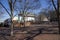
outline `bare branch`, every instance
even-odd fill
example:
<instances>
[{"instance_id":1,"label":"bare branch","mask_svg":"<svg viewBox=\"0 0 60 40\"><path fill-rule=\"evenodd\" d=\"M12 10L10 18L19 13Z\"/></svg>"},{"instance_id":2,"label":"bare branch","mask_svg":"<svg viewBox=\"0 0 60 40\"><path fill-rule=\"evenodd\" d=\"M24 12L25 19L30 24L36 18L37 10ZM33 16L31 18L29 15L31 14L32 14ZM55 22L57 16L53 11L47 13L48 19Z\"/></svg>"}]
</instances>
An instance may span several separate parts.
<instances>
[{"instance_id":1,"label":"bare branch","mask_svg":"<svg viewBox=\"0 0 60 40\"><path fill-rule=\"evenodd\" d=\"M15 0L13 4L13 9L16 2L16 0Z\"/></svg>"},{"instance_id":2,"label":"bare branch","mask_svg":"<svg viewBox=\"0 0 60 40\"><path fill-rule=\"evenodd\" d=\"M10 17L11 15L7 10L4 5L0 2L1 5L6 11L9 15Z\"/></svg>"},{"instance_id":3,"label":"bare branch","mask_svg":"<svg viewBox=\"0 0 60 40\"><path fill-rule=\"evenodd\" d=\"M53 0L51 0L53 5L55 9L56 11L57 9L55 5Z\"/></svg>"}]
</instances>

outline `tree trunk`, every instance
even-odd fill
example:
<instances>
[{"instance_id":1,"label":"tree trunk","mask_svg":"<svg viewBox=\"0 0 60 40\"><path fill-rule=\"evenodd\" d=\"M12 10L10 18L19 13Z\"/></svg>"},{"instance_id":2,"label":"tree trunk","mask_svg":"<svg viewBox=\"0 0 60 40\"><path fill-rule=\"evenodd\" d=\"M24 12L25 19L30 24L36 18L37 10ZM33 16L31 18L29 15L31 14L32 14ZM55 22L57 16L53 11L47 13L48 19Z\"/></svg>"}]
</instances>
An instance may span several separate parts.
<instances>
[{"instance_id":1,"label":"tree trunk","mask_svg":"<svg viewBox=\"0 0 60 40\"><path fill-rule=\"evenodd\" d=\"M11 13L11 18L10 16L11 20L11 36L13 36L13 25L14 27L13 22L13 5L12 0L9 0L10 9Z\"/></svg>"},{"instance_id":2,"label":"tree trunk","mask_svg":"<svg viewBox=\"0 0 60 40\"><path fill-rule=\"evenodd\" d=\"M13 36L13 20L11 18L11 36Z\"/></svg>"},{"instance_id":3,"label":"tree trunk","mask_svg":"<svg viewBox=\"0 0 60 40\"><path fill-rule=\"evenodd\" d=\"M60 35L60 23L59 12L59 0L57 0L57 17L58 21L59 33Z\"/></svg>"},{"instance_id":4,"label":"tree trunk","mask_svg":"<svg viewBox=\"0 0 60 40\"><path fill-rule=\"evenodd\" d=\"M25 30L25 12L23 10L23 16L24 24L23 22L24 26L23 31Z\"/></svg>"},{"instance_id":5,"label":"tree trunk","mask_svg":"<svg viewBox=\"0 0 60 40\"><path fill-rule=\"evenodd\" d=\"M11 40L13 40L13 35L14 37L13 32L13 26L14 28L13 21L13 9L11 12Z\"/></svg>"},{"instance_id":6,"label":"tree trunk","mask_svg":"<svg viewBox=\"0 0 60 40\"><path fill-rule=\"evenodd\" d=\"M52 0L52 3L55 9L57 16L58 25L59 31L59 35L60 33L60 20L59 15L60 17L59 10L59 0L57 0L57 9L54 3L54 0Z\"/></svg>"},{"instance_id":7,"label":"tree trunk","mask_svg":"<svg viewBox=\"0 0 60 40\"><path fill-rule=\"evenodd\" d=\"M14 29L13 31L14 26L13 21L13 9L12 7L11 14L11 40L13 40L13 39L14 34L13 36Z\"/></svg>"}]
</instances>

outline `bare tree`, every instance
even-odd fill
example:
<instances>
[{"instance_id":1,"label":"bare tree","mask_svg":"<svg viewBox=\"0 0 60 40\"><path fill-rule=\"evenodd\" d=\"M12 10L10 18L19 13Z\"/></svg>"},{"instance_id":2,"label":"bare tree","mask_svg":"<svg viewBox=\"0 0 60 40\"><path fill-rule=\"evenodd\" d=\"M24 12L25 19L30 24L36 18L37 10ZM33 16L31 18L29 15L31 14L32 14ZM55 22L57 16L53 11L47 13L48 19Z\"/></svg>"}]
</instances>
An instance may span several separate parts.
<instances>
[{"instance_id":1,"label":"bare tree","mask_svg":"<svg viewBox=\"0 0 60 40\"><path fill-rule=\"evenodd\" d=\"M14 14L14 9L15 11L14 7L16 2L16 0L7 0L7 1L9 5L10 11L10 14L6 7L1 3L3 2L0 2L0 5L3 7L10 17L11 21L11 36L13 36L13 20L11 19L13 19L15 15Z\"/></svg>"},{"instance_id":2,"label":"bare tree","mask_svg":"<svg viewBox=\"0 0 60 40\"><path fill-rule=\"evenodd\" d=\"M27 12L31 10L34 11L32 10L39 9L41 5L40 2L40 0L17 0L19 3L19 7L17 4L18 7L16 8L20 9L18 10L22 12L23 16L24 24L24 28L25 26L25 17Z\"/></svg>"},{"instance_id":3,"label":"bare tree","mask_svg":"<svg viewBox=\"0 0 60 40\"><path fill-rule=\"evenodd\" d=\"M10 12L8 10L3 4L0 0L0 4L5 10L10 17L11 21L11 36L13 36L13 29L14 25L13 24L13 20L12 19L18 14L14 15L14 11L18 9L18 10L23 12L24 25L25 28L25 15L28 10L32 10L40 8L40 1L34 0L35 1L29 0L23 0L25 1L21 0L7 0L8 4L9 4ZM18 5L18 3L19 3L19 4ZM32 4L33 4L33 5L32 6Z\"/></svg>"},{"instance_id":4,"label":"bare tree","mask_svg":"<svg viewBox=\"0 0 60 40\"><path fill-rule=\"evenodd\" d=\"M59 4L60 0L49 0L49 4L50 2L53 6L56 12L58 22L59 32L60 35L60 20L59 15L60 17L59 8L60 2Z\"/></svg>"}]
</instances>

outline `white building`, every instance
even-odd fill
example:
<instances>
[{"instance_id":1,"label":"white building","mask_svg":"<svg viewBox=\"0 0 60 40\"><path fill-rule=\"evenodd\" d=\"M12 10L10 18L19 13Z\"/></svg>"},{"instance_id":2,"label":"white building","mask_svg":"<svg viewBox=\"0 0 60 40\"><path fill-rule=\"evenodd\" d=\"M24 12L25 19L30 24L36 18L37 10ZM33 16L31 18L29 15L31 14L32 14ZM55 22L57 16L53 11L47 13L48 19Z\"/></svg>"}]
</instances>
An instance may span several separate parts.
<instances>
[{"instance_id":1,"label":"white building","mask_svg":"<svg viewBox=\"0 0 60 40\"><path fill-rule=\"evenodd\" d=\"M22 21L23 23L24 19L26 21L35 21L35 15L30 13L28 14L26 14L25 17L21 16L21 14L19 14L19 16L14 17L13 20L16 20L20 22Z\"/></svg>"},{"instance_id":2,"label":"white building","mask_svg":"<svg viewBox=\"0 0 60 40\"><path fill-rule=\"evenodd\" d=\"M24 16L23 17L20 13L18 16L16 16L12 19L15 26L17 27L22 25L23 27L24 23L25 23L25 26L28 26L32 23L30 22L35 22L35 15L30 13L28 14L27 14ZM11 22L10 17L8 20L7 18L4 22L5 24L10 25L11 25ZM25 21L25 22L24 22L24 21Z\"/></svg>"}]
</instances>

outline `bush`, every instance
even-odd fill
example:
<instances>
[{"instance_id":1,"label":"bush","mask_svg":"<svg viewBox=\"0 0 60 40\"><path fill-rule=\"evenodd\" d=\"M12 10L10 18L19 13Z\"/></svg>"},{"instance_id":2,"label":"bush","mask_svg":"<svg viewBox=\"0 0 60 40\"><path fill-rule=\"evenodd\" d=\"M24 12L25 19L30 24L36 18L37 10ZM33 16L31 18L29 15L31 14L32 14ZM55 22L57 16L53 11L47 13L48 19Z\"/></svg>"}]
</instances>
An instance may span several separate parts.
<instances>
[{"instance_id":1,"label":"bush","mask_svg":"<svg viewBox=\"0 0 60 40\"><path fill-rule=\"evenodd\" d=\"M0 27L3 27L4 26L3 23L0 23Z\"/></svg>"}]
</instances>

